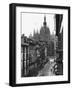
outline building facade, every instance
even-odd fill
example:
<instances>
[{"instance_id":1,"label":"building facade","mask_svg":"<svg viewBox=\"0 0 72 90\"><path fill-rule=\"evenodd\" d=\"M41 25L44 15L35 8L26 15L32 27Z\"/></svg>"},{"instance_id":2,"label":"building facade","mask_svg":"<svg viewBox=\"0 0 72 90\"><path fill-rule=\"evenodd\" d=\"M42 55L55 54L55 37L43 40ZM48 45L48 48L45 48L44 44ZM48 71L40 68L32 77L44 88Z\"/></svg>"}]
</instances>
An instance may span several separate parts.
<instances>
[{"instance_id":1,"label":"building facade","mask_svg":"<svg viewBox=\"0 0 72 90\"><path fill-rule=\"evenodd\" d=\"M56 50L56 54L58 55L56 61L55 74L58 75L63 75L63 15L62 14L60 15L56 14L56 35L58 38L58 44Z\"/></svg>"}]
</instances>

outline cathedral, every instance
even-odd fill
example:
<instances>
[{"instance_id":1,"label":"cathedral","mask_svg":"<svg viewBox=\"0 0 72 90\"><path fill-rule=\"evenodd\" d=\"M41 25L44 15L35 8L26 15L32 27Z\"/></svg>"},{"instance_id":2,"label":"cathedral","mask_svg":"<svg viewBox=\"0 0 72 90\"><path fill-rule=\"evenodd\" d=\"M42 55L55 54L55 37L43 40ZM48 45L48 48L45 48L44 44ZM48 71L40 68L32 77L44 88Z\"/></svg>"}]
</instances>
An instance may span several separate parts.
<instances>
[{"instance_id":1,"label":"cathedral","mask_svg":"<svg viewBox=\"0 0 72 90\"><path fill-rule=\"evenodd\" d=\"M48 26L47 28L46 16L44 16L44 20L43 25L40 29L40 33L39 34L38 29L36 33L35 31L34 29L33 39L36 41L45 41L43 42L47 41L46 42L50 41L50 31ZM32 39L31 35L30 36Z\"/></svg>"}]
</instances>

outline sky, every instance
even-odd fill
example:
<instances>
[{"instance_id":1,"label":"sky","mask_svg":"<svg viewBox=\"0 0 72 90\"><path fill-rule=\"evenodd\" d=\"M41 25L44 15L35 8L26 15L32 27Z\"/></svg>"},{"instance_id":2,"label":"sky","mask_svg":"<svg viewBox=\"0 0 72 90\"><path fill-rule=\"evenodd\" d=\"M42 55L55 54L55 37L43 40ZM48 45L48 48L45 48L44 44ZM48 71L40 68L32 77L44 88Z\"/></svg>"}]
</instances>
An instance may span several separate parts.
<instances>
[{"instance_id":1,"label":"sky","mask_svg":"<svg viewBox=\"0 0 72 90\"><path fill-rule=\"evenodd\" d=\"M21 26L22 28L21 33L28 37L29 37L30 33L31 34L33 35L34 29L36 33L38 29L38 32L40 32L40 29L43 25L44 20L44 16L46 16L47 27L49 27L51 35L52 33L55 29L55 15L53 14L43 14L29 13L22 13L21 16L22 20L21 20L22 22Z\"/></svg>"}]
</instances>

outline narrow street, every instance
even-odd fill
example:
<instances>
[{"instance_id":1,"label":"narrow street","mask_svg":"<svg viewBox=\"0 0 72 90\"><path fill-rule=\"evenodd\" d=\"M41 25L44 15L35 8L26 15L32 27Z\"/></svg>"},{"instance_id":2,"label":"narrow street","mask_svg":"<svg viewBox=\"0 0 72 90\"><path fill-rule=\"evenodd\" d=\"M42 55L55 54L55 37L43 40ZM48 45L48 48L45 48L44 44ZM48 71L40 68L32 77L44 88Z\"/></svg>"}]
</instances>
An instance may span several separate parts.
<instances>
[{"instance_id":1,"label":"narrow street","mask_svg":"<svg viewBox=\"0 0 72 90\"><path fill-rule=\"evenodd\" d=\"M38 75L36 76L54 76L55 74L53 72L53 67L55 64L55 62L48 61L45 65L43 69L39 71Z\"/></svg>"}]
</instances>

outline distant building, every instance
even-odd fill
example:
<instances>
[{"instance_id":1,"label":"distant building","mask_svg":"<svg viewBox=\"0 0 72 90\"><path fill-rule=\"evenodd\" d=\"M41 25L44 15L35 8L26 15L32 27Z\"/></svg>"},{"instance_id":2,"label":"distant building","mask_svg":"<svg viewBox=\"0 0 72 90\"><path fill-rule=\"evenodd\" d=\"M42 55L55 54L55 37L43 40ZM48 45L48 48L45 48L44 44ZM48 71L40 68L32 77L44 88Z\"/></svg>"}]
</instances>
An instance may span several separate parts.
<instances>
[{"instance_id":1,"label":"distant building","mask_svg":"<svg viewBox=\"0 0 72 90\"><path fill-rule=\"evenodd\" d=\"M46 42L50 41L50 31L48 26L47 28L46 16L44 16L44 20L43 25L40 29L40 33L38 33L38 30L36 33L34 29L34 33L33 38L38 41L40 40L41 41L46 41Z\"/></svg>"},{"instance_id":2,"label":"distant building","mask_svg":"<svg viewBox=\"0 0 72 90\"><path fill-rule=\"evenodd\" d=\"M47 41L47 43L50 39L50 31L48 26L47 28L46 16L44 16L44 20L43 25L40 30L40 39L44 41Z\"/></svg>"}]
</instances>

